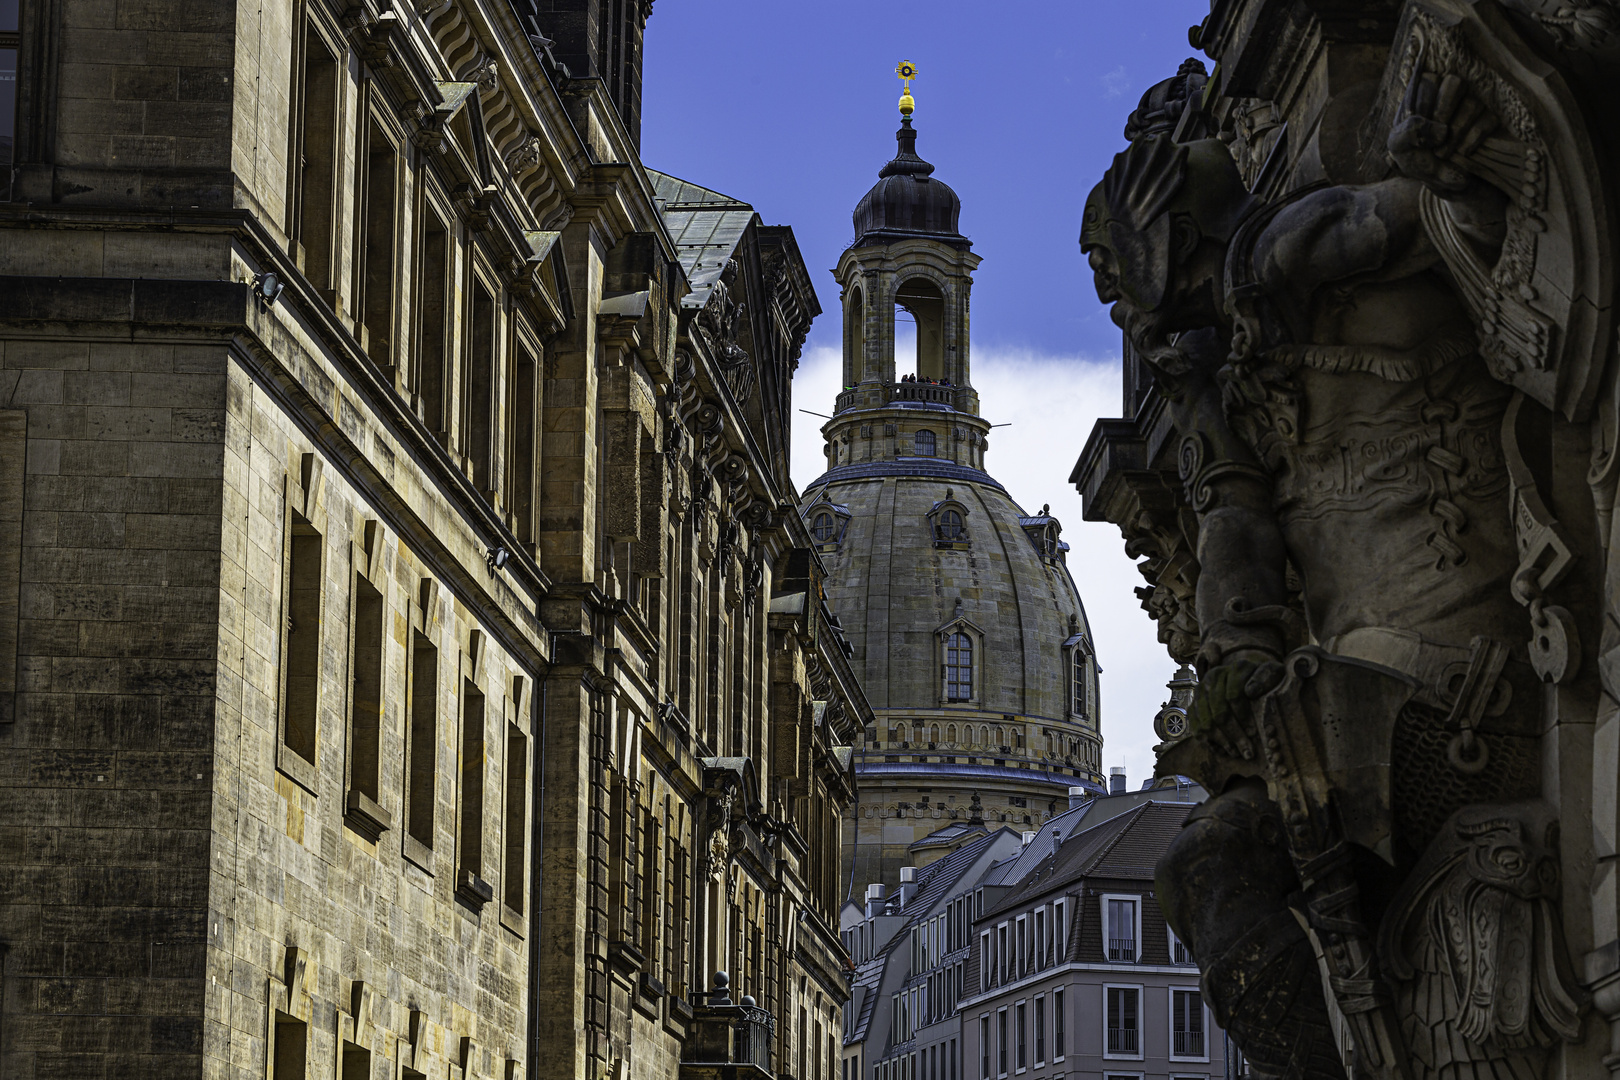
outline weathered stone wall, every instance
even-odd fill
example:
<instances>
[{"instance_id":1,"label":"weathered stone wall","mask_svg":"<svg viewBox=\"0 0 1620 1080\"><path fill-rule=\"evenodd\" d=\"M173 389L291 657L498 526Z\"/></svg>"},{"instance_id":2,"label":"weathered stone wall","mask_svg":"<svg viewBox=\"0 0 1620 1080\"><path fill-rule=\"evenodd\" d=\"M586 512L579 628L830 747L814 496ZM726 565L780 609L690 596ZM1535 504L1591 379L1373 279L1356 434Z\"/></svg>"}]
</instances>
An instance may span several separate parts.
<instances>
[{"instance_id":1,"label":"weathered stone wall","mask_svg":"<svg viewBox=\"0 0 1620 1080\"><path fill-rule=\"evenodd\" d=\"M0 406L20 418L0 454L25 458L21 531L15 711L0 728L0 862L4 863L0 932L5 938L5 1032L0 1068L13 1075L173 1076L197 1071L203 1050L202 981L207 947L215 692L221 494L218 479L224 436L226 354L218 345L78 338L48 332L0 341Z\"/></svg>"}]
</instances>

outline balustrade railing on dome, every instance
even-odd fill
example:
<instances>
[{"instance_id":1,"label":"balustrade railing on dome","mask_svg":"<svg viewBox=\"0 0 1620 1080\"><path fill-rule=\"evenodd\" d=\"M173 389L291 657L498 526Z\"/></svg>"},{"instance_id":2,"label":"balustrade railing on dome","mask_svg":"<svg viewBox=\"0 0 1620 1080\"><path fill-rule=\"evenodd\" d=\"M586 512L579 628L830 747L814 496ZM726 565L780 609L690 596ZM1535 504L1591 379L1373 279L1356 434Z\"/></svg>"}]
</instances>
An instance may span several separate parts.
<instances>
[{"instance_id":1,"label":"balustrade railing on dome","mask_svg":"<svg viewBox=\"0 0 1620 1080\"><path fill-rule=\"evenodd\" d=\"M877 389L885 390L888 401L901 401L939 404L955 408L956 394L960 387L935 383L911 382L896 382L885 384L865 384L846 389L837 396L836 411L840 412L854 406L862 393Z\"/></svg>"}]
</instances>

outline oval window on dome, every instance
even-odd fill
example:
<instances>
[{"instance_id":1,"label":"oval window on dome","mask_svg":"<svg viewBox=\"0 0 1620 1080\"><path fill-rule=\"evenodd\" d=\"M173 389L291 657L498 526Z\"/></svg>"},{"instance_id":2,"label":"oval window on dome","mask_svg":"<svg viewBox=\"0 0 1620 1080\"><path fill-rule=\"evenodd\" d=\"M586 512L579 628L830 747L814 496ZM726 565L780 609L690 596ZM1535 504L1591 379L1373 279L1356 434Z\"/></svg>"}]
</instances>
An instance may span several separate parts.
<instances>
[{"instance_id":1,"label":"oval window on dome","mask_svg":"<svg viewBox=\"0 0 1620 1080\"><path fill-rule=\"evenodd\" d=\"M947 508L939 514L936 532L938 541L959 542L965 539L965 531L962 515L958 510Z\"/></svg>"},{"instance_id":2,"label":"oval window on dome","mask_svg":"<svg viewBox=\"0 0 1620 1080\"><path fill-rule=\"evenodd\" d=\"M916 432L914 439L914 447L916 456L927 456L931 457L936 455L936 437L933 431L924 429Z\"/></svg>"},{"instance_id":3,"label":"oval window on dome","mask_svg":"<svg viewBox=\"0 0 1620 1080\"><path fill-rule=\"evenodd\" d=\"M818 543L830 543L836 535L836 530L832 515L826 511L815 515L812 528L813 536Z\"/></svg>"}]
</instances>

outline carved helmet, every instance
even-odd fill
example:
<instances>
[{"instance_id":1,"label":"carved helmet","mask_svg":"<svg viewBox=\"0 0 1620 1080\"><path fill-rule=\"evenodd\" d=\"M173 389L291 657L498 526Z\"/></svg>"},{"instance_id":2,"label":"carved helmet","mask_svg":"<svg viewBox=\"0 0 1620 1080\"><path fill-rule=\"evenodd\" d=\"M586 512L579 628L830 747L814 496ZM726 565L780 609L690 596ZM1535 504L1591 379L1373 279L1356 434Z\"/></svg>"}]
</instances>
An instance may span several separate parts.
<instances>
[{"instance_id":1,"label":"carved helmet","mask_svg":"<svg viewBox=\"0 0 1620 1080\"><path fill-rule=\"evenodd\" d=\"M1120 154L1087 198L1079 243L1096 271L1099 298L1106 302L1123 299L1142 312L1154 311L1163 303L1172 271L1172 222L1175 215L1185 215L1204 237L1225 245L1252 201L1226 145L1215 138L1176 143L1169 131L1162 129L1137 138Z\"/></svg>"}]
</instances>

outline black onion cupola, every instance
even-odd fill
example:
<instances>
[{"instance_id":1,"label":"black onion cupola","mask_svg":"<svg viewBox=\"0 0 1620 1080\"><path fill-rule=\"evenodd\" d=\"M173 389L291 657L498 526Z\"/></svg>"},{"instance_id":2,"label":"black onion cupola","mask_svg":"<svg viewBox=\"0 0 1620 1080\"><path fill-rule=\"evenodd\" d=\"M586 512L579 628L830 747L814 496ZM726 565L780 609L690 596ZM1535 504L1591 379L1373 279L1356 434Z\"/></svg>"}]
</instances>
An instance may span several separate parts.
<instances>
[{"instance_id":1,"label":"black onion cupola","mask_svg":"<svg viewBox=\"0 0 1620 1080\"><path fill-rule=\"evenodd\" d=\"M858 203L853 215L855 245L867 245L910 236L926 235L960 247L969 244L959 231L960 200L950 186L932 176L936 168L916 153L916 133L910 117L905 116L897 133L898 154L879 171L879 180Z\"/></svg>"}]
</instances>

